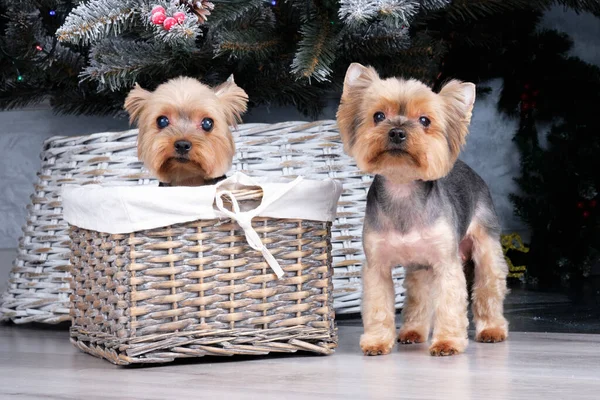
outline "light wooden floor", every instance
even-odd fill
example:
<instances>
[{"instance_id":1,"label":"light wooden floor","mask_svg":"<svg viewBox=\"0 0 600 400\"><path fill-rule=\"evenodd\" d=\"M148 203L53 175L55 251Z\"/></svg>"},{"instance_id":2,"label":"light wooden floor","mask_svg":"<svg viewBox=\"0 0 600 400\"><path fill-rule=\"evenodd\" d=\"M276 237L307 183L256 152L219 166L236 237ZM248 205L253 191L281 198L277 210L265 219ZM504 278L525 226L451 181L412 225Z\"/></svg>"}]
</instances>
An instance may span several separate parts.
<instances>
[{"instance_id":1,"label":"light wooden floor","mask_svg":"<svg viewBox=\"0 0 600 400\"><path fill-rule=\"evenodd\" d=\"M428 356L425 345L403 346L391 355L382 357L363 357L357 346L360 328L353 326L340 326L341 348L332 356L295 356L234 359L206 358L199 361L144 368L128 368L118 367L79 352L69 344L67 332L0 325L0 399L165 399L174 400L210 398L215 399L435 399L453 400L568 399L600 399L600 335L531 333L512 333L509 341L501 344L485 344L471 343L466 354L448 358L436 358Z\"/></svg>"}]
</instances>

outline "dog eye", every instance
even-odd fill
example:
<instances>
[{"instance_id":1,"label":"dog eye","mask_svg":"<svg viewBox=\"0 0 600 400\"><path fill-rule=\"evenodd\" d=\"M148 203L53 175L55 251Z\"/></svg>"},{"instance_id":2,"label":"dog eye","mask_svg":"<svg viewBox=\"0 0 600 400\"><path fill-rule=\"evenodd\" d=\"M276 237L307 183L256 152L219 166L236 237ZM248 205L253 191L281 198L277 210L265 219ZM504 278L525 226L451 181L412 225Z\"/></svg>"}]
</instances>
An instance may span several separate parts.
<instances>
[{"instance_id":1,"label":"dog eye","mask_svg":"<svg viewBox=\"0 0 600 400\"><path fill-rule=\"evenodd\" d=\"M212 130L213 126L213 119L209 118L204 118L201 122L201 126L203 130L208 132Z\"/></svg>"},{"instance_id":2,"label":"dog eye","mask_svg":"<svg viewBox=\"0 0 600 400\"><path fill-rule=\"evenodd\" d=\"M431 122L427 117L423 116L422 115L419 119L419 121L424 127L428 127L431 123Z\"/></svg>"},{"instance_id":3,"label":"dog eye","mask_svg":"<svg viewBox=\"0 0 600 400\"><path fill-rule=\"evenodd\" d=\"M159 116L156 121L157 122L157 126L161 129L166 128L169 124L169 119L165 116Z\"/></svg>"},{"instance_id":4,"label":"dog eye","mask_svg":"<svg viewBox=\"0 0 600 400\"><path fill-rule=\"evenodd\" d=\"M386 118L385 114L382 112L376 112L373 117L376 124L385 120Z\"/></svg>"}]
</instances>

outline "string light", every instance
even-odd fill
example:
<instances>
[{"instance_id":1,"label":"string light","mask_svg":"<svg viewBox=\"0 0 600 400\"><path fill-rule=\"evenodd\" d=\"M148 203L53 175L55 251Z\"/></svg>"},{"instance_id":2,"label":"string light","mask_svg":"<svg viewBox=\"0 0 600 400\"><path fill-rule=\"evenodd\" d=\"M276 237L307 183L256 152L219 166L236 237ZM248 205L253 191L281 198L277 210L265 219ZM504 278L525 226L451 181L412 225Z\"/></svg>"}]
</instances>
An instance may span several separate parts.
<instances>
[{"instance_id":1,"label":"string light","mask_svg":"<svg viewBox=\"0 0 600 400\"><path fill-rule=\"evenodd\" d=\"M50 16L54 16L56 15L56 11L54 10L50 10L49 13Z\"/></svg>"},{"instance_id":2,"label":"string light","mask_svg":"<svg viewBox=\"0 0 600 400\"><path fill-rule=\"evenodd\" d=\"M276 0L272 0L271 3L272 6L276 6L277 5L277 1Z\"/></svg>"},{"instance_id":3,"label":"string light","mask_svg":"<svg viewBox=\"0 0 600 400\"><path fill-rule=\"evenodd\" d=\"M36 45L35 49L39 51L43 51L43 47L40 45Z\"/></svg>"},{"instance_id":4,"label":"string light","mask_svg":"<svg viewBox=\"0 0 600 400\"><path fill-rule=\"evenodd\" d=\"M17 81L19 81L19 82L23 81L23 77L20 75L17 76Z\"/></svg>"}]
</instances>

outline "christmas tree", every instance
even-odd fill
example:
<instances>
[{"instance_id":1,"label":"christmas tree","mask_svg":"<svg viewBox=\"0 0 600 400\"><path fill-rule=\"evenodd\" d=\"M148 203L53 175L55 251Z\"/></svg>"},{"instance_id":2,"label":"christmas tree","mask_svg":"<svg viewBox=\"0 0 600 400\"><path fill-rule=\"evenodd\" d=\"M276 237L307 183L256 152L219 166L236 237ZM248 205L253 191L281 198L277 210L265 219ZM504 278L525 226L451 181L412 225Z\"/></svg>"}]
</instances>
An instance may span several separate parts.
<instances>
[{"instance_id":1,"label":"christmas tree","mask_svg":"<svg viewBox=\"0 0 600 400\"><path fill-rule=\"evenodd\" d=\"M445 79L443 58L450 52L460 33L477 21L504 20L507 12L546 9L550 4L558 3L581 9L595 9L598 1L586 0L476 0L268 0L188 0L165 1L119 0L59 1L55 0L19 1L2 0L3 35L0 39L0 108L8 109L48 99L55 111L80 114L121 114L124 97L135 81L150 89L170 78L180 75L196 77L209 84L220 83L233 73L237 82L250 96L252 106L263 104L292 104L307 115L315 116L321 109L328 94L338 91L347 65L354 61L375 66L385 75L403 75L421 79L435 86ZM498 37L478 36L478 31L470 31L470 43L487 43Z\"/></svg>"},{"instance_id":2,"label":"christmas tree","mask_svg":"<svg viewBox=\"0 0 600 400\"><path fill-rule=\"evenodd\" d=\"M521 190L520 194L512 196L516 213L530 226L532 235L529 276L541 284L548 285L559 283L570 285L579 283L589 275L593 266L600 263L600 214L598 209L600 181L600 123L595 114L600 103L600 68L586 63L579 59L567 55L571 45L570 39L555 32L542 32L531 37L524 47L521 69L509 91L516 92L519 88L521 92L517 98L520 117L520 127L515 137L522 156L521 175L517 180ZM535 126L540 122L552 123L547 135L540 135ZM504 106L512 108L508 100Z\"/></svg>"},{"instance_id":3,"label":"christmas tree","mask_svg":"<svg viewBox=\"0 0 600 400\"><path fill-rule=\"evenodd\" d=\"M125 95L136 81L150 90L171 77L182 75L194 76L211 85L220 83L233 73L237 82L249 94L252 106L263 104L292 104L307 115L317 116L329 94L339 92L345 71L350 61L375 66L383 76L402 76L418 78L438 89L447 78L458 78L478 83L492 78L503 77L504 85L499 104L500 110L520 118L520 128L514 135L522 155L522 173L518 180L522 192L513 196L515 211L531 227L528 275L543 282L564 281L585 277L594 263L600 263L600 197L600 156L600 124L595 116L600 99L600 73L597 68L567 55L571 45L569 38L555 32L539 32L538 25L543 11L555 4L600 15L600 0L290 0L170 1L160 0L16 1L0 0L0 108L8 109L47 100L57 112L81 114L120 114ZM537 132L538 123L553 124L546 139Z\"/></svg>"},{"instance_id":4,"label":"christmas tree","mask_svg":"<svg viewBox=\"0 0 600 400\"><path fill-rule=\"evenodd\" d=\"M516 179L521 193L511 194L516 214L529 226L531 234L530 251L527 257L527 275L530 281L544 286L560 284L577 285L589 275L593 266L600 264L600 156L600 123L595 113L600 103L600 69L568 54L573 44L568 36L554 31L540 30L538 26L541 16L539 10L531 9L525 12L516 12L504 20L492 19L457 30L453 50L446 55L444 73L465 80L479 81L500 77L504 83L498 107L504 112L520 119L519 128L514 137L521 154L521 175ZM488 44L469 44L467 33L474 32L491 40ZM539 126L550 126L549 132L537 131Z\"/></svg>"}]
</instances>

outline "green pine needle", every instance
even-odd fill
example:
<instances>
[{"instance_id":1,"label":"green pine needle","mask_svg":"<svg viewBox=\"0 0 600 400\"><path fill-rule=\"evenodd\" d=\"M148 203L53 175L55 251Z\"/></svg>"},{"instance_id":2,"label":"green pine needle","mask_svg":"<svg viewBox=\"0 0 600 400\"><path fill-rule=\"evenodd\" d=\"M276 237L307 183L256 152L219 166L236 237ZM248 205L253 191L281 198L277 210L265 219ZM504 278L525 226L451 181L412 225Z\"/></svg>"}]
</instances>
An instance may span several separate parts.
<instances>
[{"instance_id":1,"label":"green pine needle","mask_svg":"<svg viewBox=\"0 0 600 400\"><path fill-rule=\"evenodd\" d=\"M60 42L64 42L88 44L111 35L117 35L131 27L135 20L136 8L140 6L140 1L134 0L92 0L86 3L83 3L73 9L66 19L64 25L57 30L56 35Z\"/></svg>"},{"instance_id":2,"label":"green pine needle","mask_svg":"<svg viewBox=\"0 0 600 400\"><path fill-rule=\"evenodd\" d=\"M318 17L302 26L300 31L302 38L298 46L298 50L291 65L292 73L298 78L314 79L319 82L328 81L332 71L331 66L335 60L338 40L329 21L323 17Z\"/></svg>"},{"instance_id":3,"label":"green pine needle","mask_svg":"<svg viewBox=\"0 0 600 400\"><path fill-rule=\"evenodd\" d=\"M83 70L80 77L85 81L97 81L101 90L107 89L114 91L130 87L134 84L140 74L152 75L150 74L160 75L171 66L174 55L170 47L160 42L148 42L128 40L121 38L107 38L95 45L90 56L90 65ZM128 56L123 57L124 53Z\"/></svg>"}]
</instances>

